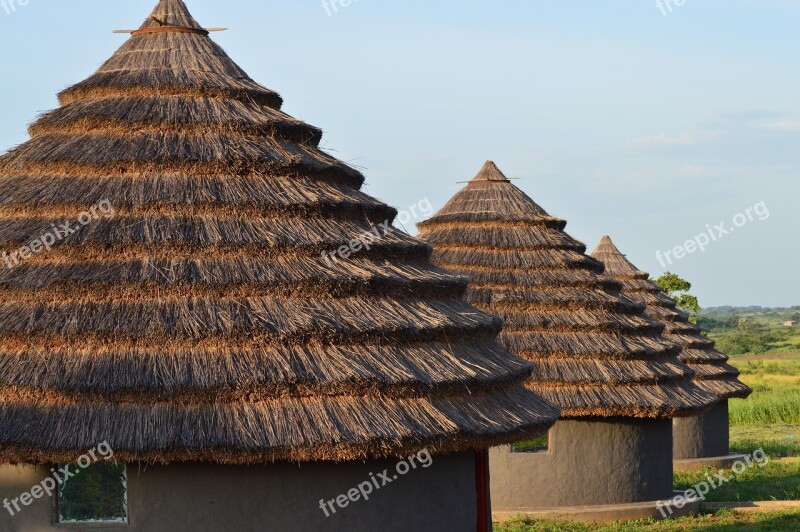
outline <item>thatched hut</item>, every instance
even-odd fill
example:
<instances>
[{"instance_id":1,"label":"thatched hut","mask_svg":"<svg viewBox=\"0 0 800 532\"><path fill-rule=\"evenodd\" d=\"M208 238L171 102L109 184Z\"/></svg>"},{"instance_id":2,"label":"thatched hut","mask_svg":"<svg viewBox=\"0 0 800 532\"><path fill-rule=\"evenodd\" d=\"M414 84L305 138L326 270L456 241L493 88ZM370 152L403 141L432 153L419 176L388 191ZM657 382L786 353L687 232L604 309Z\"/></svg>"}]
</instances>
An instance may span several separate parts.
<instances>
[{"instance_id":1,"label":"thatched hut","mask_svg":"<svg viewBox=\"0 0 800 532\"><path fill-rule=\"evenodd\" d=\"M389 227L397 211L361 192L363 175L318 149L322 131L282 113L280 96L254 82L213 42L180 0L162 0L140 29L92 76L59 94L61 107L42 116L30 128L31 139L0 158L0 239L5 263L0 270L0 463L0 527L4 530L57 530L62 522L121 522L138 531L251 530L487 530L486 448L546 432L558 411L522 386L533 368L496 343L501 322L461 301L467 282L431 264L429 245ZM54 465L76 461L85 483L60 474L53 511ZM115 467L89 473L90 462L113 456Z\"/></svg>"},{"instance_id":2,"label":"thatched hut","mask_svg":"<svg viewBox=\"0 0 800 532\"><path fill-rule=\"evenodd\" d=\"M644 317L644 307L620 296L621 284L603 275L603 264L585 255L586 247L565 233L566 222L551 216L504 176L491 161L431 219L419 224L420 235L434 246L434 263L471 279L466 299L480 309L500 315L506 322L499 343L535 366L527 387L562 408L562 417L550 432L549 441L496 448L490 454L492 503L494 509L514 511L539 508L650 502L672 496L672 458L671 417L692 415L709 405L711 397L691 383L692 371L677 360L678 348L661 337L664 326Z\"/></svg>"},{"instance_id":3,"label":"thatched hut","mask_svg":"<svg viewBox=\"0 0 800 532\"><path fill-rule=\"evenodd\" d=\"M694 370L696 386L715 396L716 401L713 407L700 415L676 419L673 423L673 454L676 461L687 461L687 467L695 467L702 461L714 465L722 465L729 456L729 433L728 400L734 398L747 398L753 390L738 380L739 371L727 363L728 357L714 349L714 342L702 335L698 327L691 323L687 314L676 307L676 302L649 279L649 274L638 269L619 250L608 236L604 236L591 256L603 262L606 268L606 273L622 283L624 295L646 306L648 316L665 324L665 337L682 348L679 359Z\"/></svg>"}]
</instances>

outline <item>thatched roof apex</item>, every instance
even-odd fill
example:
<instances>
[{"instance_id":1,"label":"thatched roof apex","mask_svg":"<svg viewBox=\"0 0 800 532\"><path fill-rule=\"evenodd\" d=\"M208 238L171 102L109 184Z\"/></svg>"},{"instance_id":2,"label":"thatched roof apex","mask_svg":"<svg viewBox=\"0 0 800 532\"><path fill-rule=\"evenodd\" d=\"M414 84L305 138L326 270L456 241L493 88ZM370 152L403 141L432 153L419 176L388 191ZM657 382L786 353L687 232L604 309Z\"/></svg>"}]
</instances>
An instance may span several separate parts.
<instances>
[{"instance_id":1,"label":"thatched roof apex","mask_svg":"<svg viewBox=\"0 0 800 532\"><path fill-rule=\"evenodd\" d=\"M641 279L648 279L650 275L645 272L638 270L619 250L608 235L604 235L601 239L596 249L592 252L591 256L603 262L607 273L614 275L621 275Z\"/></svg>"},{"instance_id":2,"label":"thatched roof apex","mask_svg":"<svg viewBox=\"0 0 800 532\"><path fill-rule=\"evenodd\" d=\"M194 18L189 11L183 0L159 0L158 4L154 9L151 14L140 27L140 29L169 26L202 29L202 27Z\"/></svg>"},{"instance_id":3,"label":"thatched roof apex","mask_svg":"<svg viewBox=\"0 0 800 532\"><path fill-rule=\"evenodd\" d=\"M512 184L492 161L488 161L474 179L446 204L437 214L434 220L426 221L419 224L420 228L426 227L429 223L458 222L502 222L507 225L516 223L546 226L558 230L563 229L566 225L565 221L551 216L518 188ZM585 251L585 245L573 240L575 245Z\"/></svg>"},{"instance_id":4,"label":"thatched roof apex","mask_svg":"<svg viewBox=\"0 0 800 532\"><path fill-rule=\"evenodd\" d=\"M318 148L321 131L280 111L281 97L250 79L204 31L136 32L94 75L61 93L61 107L40 117L30 128L32 139L0 158L0 248L4 260L35 239L105 201L114 216L102 216L11 267L0 266L0 461L57 463L72 460L105 439L122 461L204 461L223 463L261 463L277 460L345 460L406 455L427 446L434 453L482 448L539 435L555 421L558 411L522 386L533 368L498 345L499 321L460 300L467 282L431 264L429 245L390 227L397 211L360 191L362 175ZM143 28L166 24L199 29L181 0L162 0Z\"/></svg>"},{"instance_id":5,"label":"thatched roof apex","mask_svg":"<svg viewBox=\"0 0 800 532\"><path fill-rule=\"evenodd\" d=\"M479 172L472 180L472 182L490 181L499 182L506 182L510 180L503 174L493 161L487 161Z\"/></svg>"},{"instance_id":6,"label":"thatched roof apex","mask_svg":"<svg viewBox=\"0 0 800 532\"><path fill-rule=\"evenodd\" d=\"M201 29L201 25L193 18L182 0L161 0L153 12L125 44L93 75L59 94L59 101L64 106L76 102L126 96L130 97L151 95L156 90L160 96L201 96L259 104L277 112L284 102L277 93L256 83ZM180 32L172 28L191 28L199 31L195 33ZM153 33L141 32L158 28L166 30ZM353 171L340 164L342 171Z\"/></svg>"},{"instance_id":7,"label":"thatched roof apex","mask_svg":"<svg viewBox=\"0 0 800 532\"><path fill-rule=\"evenodd\" d=\"M420 235L432 244L435 264L471 279L466 300L484 310L498 315L506 321L499 342L510 351L534 364L534 371L526 386L562 408L563 417L626 417L657 418L689 415L699 412L713 402L713 397L692 383L693 372L677 359L678 347L660 335L665 327L644 315L644 306L620 295L621 284L603 274L603 264L585 254L587 247L564 232L565 222L550 215L510 181L482 179L470 182L430 219L420 224Z\"/></svg>"},{"instance_id":8,"label":"thatched roof apex","mask_svg":"<svg viewBox=\"0 0 800 532\"><path fill-rule=\"evenodd\" d=\"M715 343L703 335L700 329L689 321L689 316L678 308L674 300L667 295L655 284L649 280L649 274L636 268L617 247L609 236L604 236L592 255L606 265L606 273L623 284L622 294L646 306L646 312L649 317L664 324L665 328L664 337L682 347L680 359L695 371L695 381L698 387L712 394L719 400L725 400L731 398L746 398L753 391L738 379L739 371L727 363L728 357L714 349Z\"/></svg>"}]
</instances>

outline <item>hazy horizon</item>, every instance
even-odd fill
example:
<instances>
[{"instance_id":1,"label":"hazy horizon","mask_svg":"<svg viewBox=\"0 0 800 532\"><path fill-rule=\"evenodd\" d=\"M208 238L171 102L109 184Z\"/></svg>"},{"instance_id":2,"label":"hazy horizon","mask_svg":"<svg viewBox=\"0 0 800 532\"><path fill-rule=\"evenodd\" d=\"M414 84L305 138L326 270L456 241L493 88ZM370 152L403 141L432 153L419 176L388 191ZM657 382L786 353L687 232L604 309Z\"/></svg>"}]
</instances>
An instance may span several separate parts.
<instances>
[{"instance_id":1,"label":"hazy horizon","mask_svg":"<svg viewBox=\"0 0 800 532\"><path fill-rule=\"evenodd\" d=\"M265 2L185 0L200 24L231 28L212 36L253 79L283 95L286 112L325 130L323 148L362 170L367 178L366 192L401 210L427 199L436 211L490 158L550 214L568 220L567 231L593 250L602 235L608 234L635 265L655 276L668 269L691 281L702 306L800 306L798 222L800 151L800 58L800 3L781 0L686 1L683 6L661 11L655 1L623 0L604 2L454 2L354 0L348 7L319 0ZM0 44L5 53L0 92L0 153L27 140L26 126L41 112L57 107L56 92L91 75L128 37L110 31L138 27L157 2L137 0L59 2L31 0L24 7L16 0L16 10L8 13L0 6ZM709 234L705 252L687 252L686 242L700 239ZM663 257L678 246L688 255L669 264ZM715 228L724 221L725 235Z\"/></svg>"}]
</instances>

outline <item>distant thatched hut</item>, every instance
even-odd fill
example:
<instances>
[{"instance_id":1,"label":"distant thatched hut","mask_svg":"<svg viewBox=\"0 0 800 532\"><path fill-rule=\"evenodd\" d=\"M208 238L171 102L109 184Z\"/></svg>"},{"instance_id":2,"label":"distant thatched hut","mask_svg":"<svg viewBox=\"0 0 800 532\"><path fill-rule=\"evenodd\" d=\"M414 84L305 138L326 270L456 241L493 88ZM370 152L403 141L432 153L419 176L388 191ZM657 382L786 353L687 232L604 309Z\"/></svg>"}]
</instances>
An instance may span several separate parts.
<instances>
[{"instance_id":1,"label":"distant thatched hut","mask_svg":"<svg viewBox=\"0 0 800 532\"><path fill-rule=\"evenodd\" d=\"M495 342L502 323L461 301L467 282L431 265L427 244L386 227L397 211L360 192L363 176L318 149L322 131L281 113L281 97L251 80L192 18L181 0L162 0L148 20L96 74L59 94L62 107L41 117L30 129L32 139L0 158L0 241L6 262L0 270L0 461L0 529L47 530L63 522L129 522L129 530L479 530L488 528L485 448L544 433L557 418L556 410L522 386L532 368ZM131 464L81 473L87 484L60 475L56 516L50 496L57 463L79 461L77 467L112 454L116 460Z\"/></svg>"},{"instance_id":2,"label":"distant thatched hut","mask_svg":"<svg viewBox=\"0 0 800 532\"><path fill-rule=\"evenodd\" d=\"M647 306L647 316L666 324L665 338L681 346L680 360L693 369L697 386L714 396L716 401L712 408L698 416L675 419L673 423L673 451L675 460L690 460L689 466L697 465L697 459L711 459L708 463L718 463L729 455L729 433L728 400L732 398L747 398L753 390L738 380L739 371L727 363L728 357L714 349L714 342L702 335L701 331L689 321L689 316L677 308L675 301L649 280L649 274L638 269L623 255L608 236L604 236L592 256L606 264L606 273L623 284L622 294Z\"/></svg>"},{"instance_id":3,"label":"distant thatched hut","mask_svg":"<svg viewBox=\"0 0 800 532\"><path fill-rule=\"evenodd\" d=\"M499 341L509 350L534 364L534 373L527 386L563 409L562 415L541 452L515 452L538 446L501 447L489 453L493 508L510 511L548 507L634 503L670 498L672 493L671 417L695 414L711 402L711 397L691 383L692 371L677 360L678 348L661 337L663 326L643 316L644 307L620 296L620 284L603 275L603 264L585 255L585 246L564 232L565 222L549 215L512 183L490 162L431 219L419 225L421 235L434 246L434 263L471 279L466 299L483 310L490 311L506 319Z\"/></svg>"}]
</instances>

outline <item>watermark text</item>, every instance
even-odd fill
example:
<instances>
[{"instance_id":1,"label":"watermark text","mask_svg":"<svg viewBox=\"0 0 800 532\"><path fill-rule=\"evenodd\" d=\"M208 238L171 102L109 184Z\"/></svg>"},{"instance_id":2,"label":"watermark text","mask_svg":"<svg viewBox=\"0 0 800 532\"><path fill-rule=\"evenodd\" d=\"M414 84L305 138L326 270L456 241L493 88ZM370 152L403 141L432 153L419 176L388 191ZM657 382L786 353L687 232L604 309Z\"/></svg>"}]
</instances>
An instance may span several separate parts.
<instances>
[{"instance_id":1,"label":"watermark text","mask_svg":"<svg viewBox=\"0 0 800 532\"><path fill-rule=\"evenodd\" d=\"M113 216L114 208L108 200L102 200L79 215L76 222L68 221L62 224L53 223L49 231L16 250L9 252L4 250L0 256L6 268L13 269L25 261L42 252L51 250L54 245L62 241L93 221Z\"/></svg>"},{"instance_id":2,"label":"watermark text","mask_svg":"<svg viewBox=\"0 0 800 532\"><path fill-rule=\"evenodd\" d=\"M731 468L731 474L726 475L724 470L720 470L714 474L707 474L705 480L698 483L692 488L675 497L665 504L661 501L657 502L657 507L663 517L665 518L674 513L673 507L681 509L687 504L698 500L705 501L707 495L713 490L717 489L742 474L749 468L756 466L763 467L769 463L770 459L762 447L751 454L753 455L746 455L740 460L734 463Z\"/></svg>"},{"instance_id":3,"label":"watermark text","mask_svg":"<svg viewBox=\"0 0 800 532\"><path fill-rule=\"evenodd\" d=\"M656 4L658 8L661 12L662 16L666 16L672 13L676 7L683 7L686 3L687 0L656 0Z\"/></svg>"},{"instance_id":4,"label":"watermark text","mask_svg":"<svg viewBox=\"0 0 800 532\"><path fill-rule=\"evenodd\" d=\"M388 219L376 225L372 223L370 229L353 238L348 242L331 252L323 251L321 255L326 264L330 267L340 259L347 259L351 256L363 250L369 251L374 244L387 236L394 228ZM429 216L433 213L433 209L429 199L425 198L407 209L398 213L396 220L402 227L416 219Z\"/></svg>"},{"instance_id":5,"label":"watermark text","mask_svg":"<svg viewBox=\"0 0 800 532\"><path fill-rule=\"evenodd\" d=\"M83 455L73 464L67 464L60 467L56 466L50 469L50 475L29 490L12 499L4 498L3 505L12 517L21 511L25 507L29 506L36 500L41 498L46 494L49 498L55 493L58 487L71 478L76 476L92 464L101 460L112 460L114 453L108 442L104 441Z\"/></svg>"},{"instance_id":6,"label":"watermark text","mask_svg":"<svg viewBox=\"0 0 800 532\"><path fill-rule=\"evenodd\" d=\"M360 0L322 0L322 5L328 16L332 16L338 13L340 8L345 8L349 7L353 4Z\"/></svg>"},{"instance_id":7,"label":"watermark text","mask_svg":"<svg viewBox=\"0 0 800 532\"><path fill-rule=\"evenodd\" d=\"M737 228L741 228L753 221L766 221L770 216L770 212L765 202L763 201L737 214L732 218L732 226L723 221L715 225L707 224L705 231L698 234L684 243L666 251L656 250L656 258L663 268L696 252L705 252L708 246L735 232Z\"/></svg>"},{"instance_id":8,"label":"watermark text","mask_svg":"<svg viewBox=\"0 0 800 532\"><path fill-rule=\"evenodd\" d=\"M11 15L17 11L18 7L24 7L28 5L30 0L0 0L0 7L5 11L7 15Z\"/></svg>"},{"instance_id":9,"label":"watermark text","mask_svg":"<svg viewBox=\"0 0 800 532\"><path fill-rule=\"evenodd\" d=\"M341 494L329 500L321 499L318 506L327 518L336 513L338 509L344 509L352 503L356 503L360 500L368 501L374 492L396 481L402 476L419 467L426 469L433 464L433 459L428 449L424 449L397 463L393 471L388 469L376 474L369 472L369 478L358 484L358 486L350 489L345 494Z\"/></svg>"}]
</instances>

